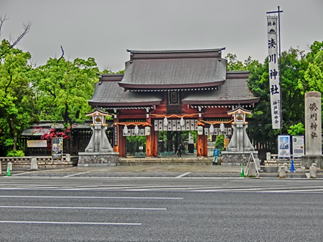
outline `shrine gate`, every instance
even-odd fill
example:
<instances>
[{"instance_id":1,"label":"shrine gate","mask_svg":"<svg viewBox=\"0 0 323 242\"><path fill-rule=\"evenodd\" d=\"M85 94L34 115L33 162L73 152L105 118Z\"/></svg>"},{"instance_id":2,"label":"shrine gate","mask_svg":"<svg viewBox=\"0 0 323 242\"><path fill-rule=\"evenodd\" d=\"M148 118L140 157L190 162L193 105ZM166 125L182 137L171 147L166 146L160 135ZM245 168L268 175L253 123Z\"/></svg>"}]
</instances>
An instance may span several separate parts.
<instances>
[{"instance_id":1,"label":"shrine gate","mask_svg":"<svg viewBox=\"0 0 323 242\"><path fill-rule=\"evenodd\" d=\"M215 135L225 132L229 137L231 133L231 118L227 113L234 108L241 107L248 109L252 108L259 98L255 97L248 88L247 82L249 73L242 71L226 71L226 61L221 55L223 49L212 49L173 51L144 51L128 50L131 59L125 63L125 74L103 74L97 84L93 97L89 102L92 107L106 111L113 115L113 149L122 157L126 156L126 136L146 136L146 156L158 156L158 132L172 132L193 131L197 132L196 156L207 156L207 135Z\"/></svg>"}]
</instances>

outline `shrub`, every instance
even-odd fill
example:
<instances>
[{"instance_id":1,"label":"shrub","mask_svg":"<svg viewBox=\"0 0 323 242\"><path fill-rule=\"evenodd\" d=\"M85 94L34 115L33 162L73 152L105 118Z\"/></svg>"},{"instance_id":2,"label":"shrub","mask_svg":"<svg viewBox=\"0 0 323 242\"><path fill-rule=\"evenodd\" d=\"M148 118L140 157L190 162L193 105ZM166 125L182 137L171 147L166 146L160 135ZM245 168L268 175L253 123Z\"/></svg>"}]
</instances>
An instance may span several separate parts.
<instances>
[{"instance_id":1,"label":"shrub","mask_svg":"<svg viewBox=\"0 0 323 242\"><path fill-rule=\"evenodd\" d=\"M24 152L21 150L12 150L8 151L6 156L9 157L21 157L25 156Z\"/></svg>"}]
</instances>

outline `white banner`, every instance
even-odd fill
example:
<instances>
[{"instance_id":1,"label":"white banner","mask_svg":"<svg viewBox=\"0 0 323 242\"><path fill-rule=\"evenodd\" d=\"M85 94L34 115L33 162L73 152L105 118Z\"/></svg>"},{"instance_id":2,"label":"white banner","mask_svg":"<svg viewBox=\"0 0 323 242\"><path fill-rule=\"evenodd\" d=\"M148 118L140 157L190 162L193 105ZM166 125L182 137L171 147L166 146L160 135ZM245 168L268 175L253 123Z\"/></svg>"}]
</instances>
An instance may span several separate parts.
<instances>
[{"instance_id":1,"label":"white banner","mask_svg":"<svg viewBox=\"0 0 323 242\"><path fill-rule=\"evenodd\" d=\"M277 22L278 16L267 16L267 20L268 46L268 50L269 72L269 81L270 87L269 86L270 95L271 107L272 129L281 129L281 106L280 79L280 74L278 64L278 55L277 32Z\"/></svg>"}]
</instances>

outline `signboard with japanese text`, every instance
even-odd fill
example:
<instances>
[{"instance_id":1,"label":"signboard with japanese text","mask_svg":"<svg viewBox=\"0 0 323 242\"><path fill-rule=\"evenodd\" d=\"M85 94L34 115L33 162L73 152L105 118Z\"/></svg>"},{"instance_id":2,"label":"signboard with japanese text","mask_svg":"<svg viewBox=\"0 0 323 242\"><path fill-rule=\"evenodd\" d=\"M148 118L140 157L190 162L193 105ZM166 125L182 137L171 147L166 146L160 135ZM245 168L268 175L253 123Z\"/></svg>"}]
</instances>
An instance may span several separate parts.
<instances>
[{"instance_id":1,"label":"signboard with japanese text","mask_svg":"<svg viewBox=\"0 0 323 242\"><path fill-rule=\"evenodd\" d=\"M292 141L293 157L303 157L304 155L304 136L292 136Z\"/></svg>"},{"instance_id":2,"label":"signboard with japanese text","mask_svg":"<svg viewBox=\"0 0 323 242\"><path fill-rule=\"evenodd\" d=\"M27 147L30 148L41 148L39 147L43 148L47 147L47 140L27 140Z\"/></svg>"},{"instance_id":3,"label":"signboard with japanese text","mask_svg":"<svg viewBox=\"0 0 323 242\"><path fill-rule=\"evenodd\" d=\"M280 79L280 75L278 63L278 55L277 32L277 16L267 16L267 22L268 44L268 51L269 73L269 82L270 88L269 86L270 95L271 107L272 129L280 129L281 127L281 98Z\"/></svg>"},{"instance_id":4,"label":"signboard with japanese text","mask_svg":"<svg viewBox=\"0 0 323 242\"><path fill-rule=\"evenodd\" d=\"M52 158L55 159L62 159L63 153L63 138L61 137L56 137L52 139Z\"/></svg>"},{"instance_id":5,"label":"signboard with japanese text","mask_svg":"<svg viewBox=\"0 0 323 242\"><path fill-rule=\"evenodd\" d=\"M290 158L290 151L291 147L290 142L290 136L288 135L279 135L278 138L278 157L281 158Z\"/></svg>"}]
</instances>

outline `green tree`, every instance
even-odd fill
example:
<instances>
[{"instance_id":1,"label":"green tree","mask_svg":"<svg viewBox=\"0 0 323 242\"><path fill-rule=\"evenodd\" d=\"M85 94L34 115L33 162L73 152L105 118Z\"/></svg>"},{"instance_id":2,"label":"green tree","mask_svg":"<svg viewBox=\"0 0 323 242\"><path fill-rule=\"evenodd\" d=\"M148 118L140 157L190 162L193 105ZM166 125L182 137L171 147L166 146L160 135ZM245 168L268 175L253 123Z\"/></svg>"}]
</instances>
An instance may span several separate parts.
<instances>
[{"instance_id":1,"label":"green tree","mask_svg":"<svg viewBox=\"0 0 323 242\"><path fill-rule=\"evenodd\" d=\"M18 138L23 130L35 119L34 111L35 111L33 94L30 85L32 77L32 66L28 63L31 57L30 53L22 51L13 47L7 40L2 40L0 47L0 145L6 146L10 149L17 150L18 146Z\"/></svg>"},{"instance_id":2,"label":"green tree","mask_svg":"<svg viewBox=\"0 0 323 242\"><path fill-rule=\"evenodd\" d=\"M74 122L80 122L85 120L85 114L91 110L88 101L93 96L94 85L97 81L99 71L95 61L93 58L83 59L78 58L73 61L69 61L62 57L58 59L50 58L46 64L37 68L36 71L36 77L34 81L34 88L36 95L36 101L40 119L55 121L63 120L66 126L70 126Z\"/></svg>"},{"instance_id":3,"label":"green tree","mask_svg":"<svg viewBox=\"0 0 323 242\"><path fill-rule=\"evenodd\" d=\"M247 70L247 68L245 64L242 61L238 60L237 55L232 53L228 53L225 58L227 61L227 70L230 71L241 70L239 71L246 70Z\"/></svg>"},{"instance_id":4,"label":"green tree","mask_svg":"<svg viewBox=\"0 0 323 242\"><path fill-rule=\"evenodd\" d=\"M318 91L322 93L323 91L323 41L319 42L320 41L316 41L310 46L311 51L307 54L304 60L304 61L306 65L306 69L303 71L304 77L303 79L298 80L298 88L304 93L308 91Z\"/></svg>"},{"instance_id":5,"label":"green tree","mask_svg":"<svg viewBox=\"0 0 323 242\"><path fill-rule=\"evenodd\" d=\"M283 52L280 61L280 80L282 96L282 109L283 125L282 130L273 130L271 123L271 113L269 89L268 66L268 60L266 59L263 64L256 60L252 60L250 57L246 60L244 62L237 60L236 55L229 55L228 64L228 70L246 70L250 71L249 81L248 83L251 90L260 100L253 111L252 119L251 119L248 130L251 138L262 143L267 142L274 142L279 133L286 133L290 126L304 122L304 98L302 90L300 87L304 82L309 86L308 82L304 76L307 71L313 75L313 70L308 70L308 66L309 60L306 59L303 51L291 48L290 50ZM313 56L312 59L318 58L317 63L320 63L317 54L309 53L308 56ZM313 79L315 79L312 83L318 83L319 75L318 73ZM318 53L320 49L317 44L312 48Z\"/></svg>"}]
</instances>

